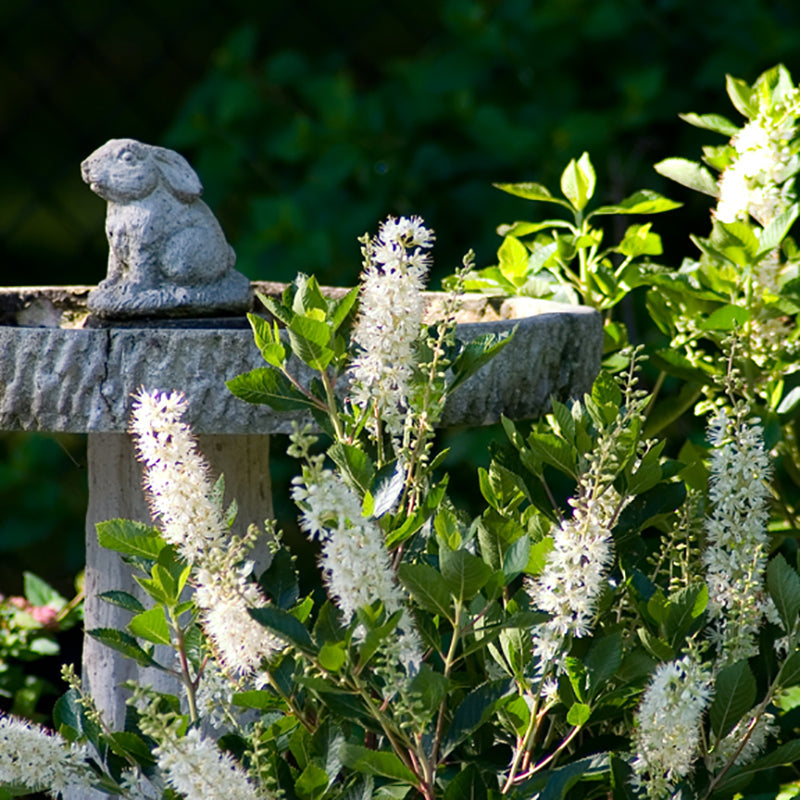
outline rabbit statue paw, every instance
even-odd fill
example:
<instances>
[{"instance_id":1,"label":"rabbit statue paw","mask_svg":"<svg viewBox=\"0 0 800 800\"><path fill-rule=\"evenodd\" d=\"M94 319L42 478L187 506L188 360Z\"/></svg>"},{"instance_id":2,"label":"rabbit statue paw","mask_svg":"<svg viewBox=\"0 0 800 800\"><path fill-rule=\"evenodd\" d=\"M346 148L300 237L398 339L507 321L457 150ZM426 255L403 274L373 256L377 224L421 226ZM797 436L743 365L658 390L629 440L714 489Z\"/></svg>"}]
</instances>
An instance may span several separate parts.
<instances>
[{"instance_id":1,"label":"rabbit statue paw","mask_svg":"<svg viewBox=\"0 0 800 800\"><path fill-rule=\"evenodd\" d=\"M89 310L98 317L118 318L172 316L203 316L243 312L250 304L250 287L248 278L234 269L235 255L213 213L200 198L202 186L196 173L185 159L176 152L129 139L114 139L101 146L81 164L82 177L92 190L107 202L106 231L109 245L108 276L88 295Z\"/></svg>"}]
</instances>

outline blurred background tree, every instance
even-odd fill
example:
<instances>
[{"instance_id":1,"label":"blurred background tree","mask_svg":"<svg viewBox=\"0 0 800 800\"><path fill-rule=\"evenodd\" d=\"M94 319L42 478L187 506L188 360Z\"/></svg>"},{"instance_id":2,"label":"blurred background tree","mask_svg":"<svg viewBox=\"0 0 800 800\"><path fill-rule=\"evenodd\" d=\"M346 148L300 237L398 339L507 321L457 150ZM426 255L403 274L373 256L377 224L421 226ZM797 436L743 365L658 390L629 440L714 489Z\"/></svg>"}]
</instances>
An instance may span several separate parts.
<instances>
[{"instance_id":1,"label":"blurred background tree","mask_svg":"<svg viewBox=\"0 0 800 800\"><path fill-rule=\"evenodd\" d=\"M493 262L497 224L531 216L532 209L492 188L491 182L535 180L553 186L567 161L588 149L597 170L600 200L612 202L644 186L688 203L655 223L665 242L664 263L677 264L688 249L688 231L704 232L709 206L675 185L665 185L650 165L672 154L694 159L709 137L677 120L683 111L731 113L723 88L725 72L750 80L780 60L800 78L800 7L792 0L434 0L423 3L363 0L272 0L268 2L196 0L5 0L0 6L0 251L4 285L94 283L105 275L104 204L81 182L78 164L108 138L128 136L178 149L193 163L205 185L207 198L237 251L239 268L253 279L290 280L297 271L314 272L323 283L352 285L361 269L357 238L388 214L421 214L438 233L436 279L452 271L467 248L475 248L479 268ZM0 527L0 593L13 593L23 568L38 571L69 595L73 573L81 566L85 480L81 438L4 434L0 486L5 519ZM486 448L451 436L452 464L474 477L473 460L487 457Z\"/></svg>"}]
</instances>

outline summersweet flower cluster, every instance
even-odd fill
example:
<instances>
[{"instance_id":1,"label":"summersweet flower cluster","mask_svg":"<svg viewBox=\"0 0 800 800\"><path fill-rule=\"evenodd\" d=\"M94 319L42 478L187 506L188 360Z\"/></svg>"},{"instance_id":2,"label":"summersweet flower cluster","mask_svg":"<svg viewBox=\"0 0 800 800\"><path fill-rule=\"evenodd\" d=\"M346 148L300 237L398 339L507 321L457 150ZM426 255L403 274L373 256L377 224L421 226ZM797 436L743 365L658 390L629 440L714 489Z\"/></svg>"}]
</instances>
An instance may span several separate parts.
<instances>
[{"instance_id":1,"label":"summersweet flower cluster","mask_svg":"<svg viewBox=\"0 0 800 800\"><path fill-rule=\"evenodd\" d=\"M356 408L371 410L368 425L373 434L377 433L377 420L381 419L392 436L399 438L403 432L405 412L408 408L411 381L416 363L416 349L422 327L425 304L422 294L430 262L429 251L434 241L434 233L425 227L419 217L388 218L381 225L376 239L363 238L364 269L361 278L360 313L352 337L359 351L350 368L352 382L351 399Z\"/></svg>"},{"instance_id":2,"label":"summersweet flower cluster","mask_svg":"<svg viewBox=\"0 0 800 800\"><path fill-rule=\"evenodd\" d=\"M322 541L321 566L324 582L347 624L358 609L380 600L389 616L406 607L404 597L394 578L382 531L375 519L364 516L359 498L342 480L338 474L322 467L323 456L310 456L302 475L293 479L292 498L300 510L300 527L312 538ZM409 674L416 672L421 660L421 651L416 632L408 611L404 610L399 623L397 655Z\"/></svg>"},{"instance_id":3,"label":"summersweet flower cluster","mask_svg":"<svg viewBox=\"0 0 800 800\"><path fill-rule=\"evenodd\" d=\"M771 475L771 467L764 445L761 427L745 418L746 408L736 408L732 417L721 409L709 423L709 439L712 446L709 486L709 498L714 508L705 523L706 545L703 557L709 594L709 613L712 634L721 666L753 655L757 650L756 635L769 608L764 579L768 550L769 493L768 486Z\"/></svg>"},{"instance_id":4,"label":"summersweet flower cluster","mask_svg":"<svg viewBox=\"0 0 800 800\"><path fill-rule=\"evenodd\" d=\"M137 457L144 467L144 487L149 500L153 517L159 524L165 540L176 547L183 558L191 564L203 558L210 548L222 546L229 533L221 506L215 497L208 464L200 452L190 428L182 419L188 409L188 399L180 392L149 392L142 389L134 396L133 411L129 428L135 443Z\"/></svg>"},{"instance_id":5,"label":"summersweet flower cluster","mask_svg":"<svg viewBox=\"0 0 800 800\"><path fill-rule=\"evenodd\" d=\"M22 719L13 718L0 713L0 786L11 786L26 787L30 792L45 791L53 797L59 797L68 789L89 789L92 775L88 762L88 753L86 748L70 744L58 734Z\"/></svg>"},{"instance_id":6,"label":"summersweet flower cluster","mask_svg":"<svg viewBox=\"0 0 800 800\"><path fill-rule=\"evenodd\" d=\"M223 795L228 800L265 800L266 796L255 788L245 773L229 754L221 751L213 741L202 736L199 730L195 728L182 737L169 737L154 751L160 768L165 775L168 785L188 798L211 798Z\"/></svg>"},{"instance_id":7,"label":"summersweet flower cluster","mask_svg":"<svg viewBox=\"0 0 800 800\"><path fill-rule=\"evenodd\" d=\"M796 89L781 103L764 108L730 140L734 152L733 161L723 170L718 183L719 196L715 216L722 222L746 221L750 215L763 226L791 205L795 198L791 179L798 170L797 154L791 143L797 134L797 119L800 114L800 95Z\"/></svg>"},{"instance_id":8,"label":"summersweet flower cluster","mask_svg":"<svg viewBox=\"0 0 800 800\"><path fill-rule=\"evenodd\" d=\"M583 479L577 498L570 501L574 507L573 516L556 527L553 533L553 548L548 555L544 571L527 583L527 590L537 608L551 615L548 621L533 628L533 650L544 672L547 665L553 665L561 672L565 653L563 644L566 637L580 638L589 634L594 622L597 600L604 587L608 569L613 560L613 543L609 525L620 499L611 487L601 494L594 493L594 481Z\"/></svg>"},{"instance_id":9,"label":"summersweet flower cluster","mask_svg":"<svg viewBox=\"0 0 800 800\"><path fill-rule=\"evenodd\" d=\"M160 523L164 537L195 568L196 598L205 632L213 643L218 658L223 666L242 675L251 674L257 670L264 658L281 648L281 643L249 615L248 608L266 605L266 599L248 574L250 567L240 565L247 548L246 543L232 540L219 496L210 478L210 467L200 452L189 425L182 418L189 405L183 393L149 392L143 389L135 396L130 430L136 443L137 455L144 467L144 483L154 518Z\"/></svg>"},{"instance_id":10,"label":"summersweet flower cluster","mask_svg":"<svg viewBox=\"0 0 800 800\"><path fill-rule=\"evenodd\" d=\"M754 760L763 750L768 738L774 735L779 731L773 714L763 713L758 716L745 715L723 739L715 745L712 751L706 758L706 766L713 771L719 770L732 760L732 764L739 765L747 764Z\"/></svg>"},{"instance_id":11,"label":"summersweet flower cluster","mask_svg":"<svg viewBox=\"0 0 800 800\"><path fill-rule=\"evenodd\" d=\"M672 787L690 773L700 745L702 716L712 697L711 676L706 667L696 662L689 654L680 659L661 664L656 670L638 708L637 723L634 736L633 783L636 788L645 789L645 796L654 800L668 796Z\"/></svg>"}]
</instances>

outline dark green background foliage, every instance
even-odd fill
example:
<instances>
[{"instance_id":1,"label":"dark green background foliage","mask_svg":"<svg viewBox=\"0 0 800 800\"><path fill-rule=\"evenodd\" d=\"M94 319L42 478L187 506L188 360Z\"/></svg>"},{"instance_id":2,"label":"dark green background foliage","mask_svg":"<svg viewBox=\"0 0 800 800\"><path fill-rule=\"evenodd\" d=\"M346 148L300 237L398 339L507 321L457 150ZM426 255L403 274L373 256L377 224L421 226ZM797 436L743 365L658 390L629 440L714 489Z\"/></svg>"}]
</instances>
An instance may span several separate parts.
<instances>
[{"instance_id":1,"label":"dark green background foliage","mask_svg":"<svg viewBox=\"0 0 800 800\"><path fill-rule=\"evenodd\" d=\"M800 6L792 0L499 0L431 0L425 3L356 0L332 5L324 0L254 2L81 0L8 0L0 5L0 250L4 284L94 283L105 275L104 205L80 180L78 162L110 137L128 136L180 149L196 167L206 187L206 196L238 252L240 268L253 278L290 280L298 270L316 273L322 283L353 284L361 266L356 238L388 214L421 214L438 233L436 277L452 272L465 249L476 249L478 267L493 263L497 224L531 216L532 208L491 188L491 182L535 180L554 187L566 161L589 149L598 174L599 201L614 201L646 186L689 204L656 221L670 264L689 252L688 231L705 233L707 206L679 187L665 185L650 165L672 154L695 159L707 137L676 119L681 111L731 113L723 88L726 71L750 81L779 60L800 76ZM46 575L74 564L75 541L80 542L82 457L51 459L17 436L2 449L6 463L35 463L24 486L2 471L4 505L3 550L25 539L53 560L36 567ZM461 454L462 464L488 456L483 445ZM30 496L38 498L36 514L23 510ZM34 455L17 455L18 447L33 448Z\"/></svg>"}]
</instances>

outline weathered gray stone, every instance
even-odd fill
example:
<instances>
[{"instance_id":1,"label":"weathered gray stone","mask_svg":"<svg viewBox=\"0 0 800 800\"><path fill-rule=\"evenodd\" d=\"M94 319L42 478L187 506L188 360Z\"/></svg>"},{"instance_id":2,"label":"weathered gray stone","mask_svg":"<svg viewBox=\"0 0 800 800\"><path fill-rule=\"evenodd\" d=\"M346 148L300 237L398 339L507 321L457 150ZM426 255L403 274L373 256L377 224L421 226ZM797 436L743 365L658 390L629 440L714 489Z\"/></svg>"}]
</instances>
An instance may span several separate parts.
<instances>
[{"instance_id":1,"label":"weathered gray stone","mask_svg":"<svg viewBox=\"0 0 800 800\"><path fill-rule=\"evenodd\" d=\"M27 327L4 325L0 327L0 429L88 432L125 432L128 422L132 395L141 385L149 389L182 390L191 398L190 422L199 434L284 433L291 431L292 416L241 402L226 389L225 380L264 365L249 328L150 327L146 326L91 328ZM587 392L598 370L602 344L602 329L599 314L584 307L567 306L520 298L495 307L488 299L472 297L465 310L466 318L487 320L459 323L458 336L466 341L487 332L505 332L516 327L515 340L453 395L445 409L442 425L482 425L497 422L502 414L514 419L534 418L549 410L550 395L563 399ZM41 309L33 318L49 321L60 318L55 304L28 296L28 305L15 313L30 318L32 308ZM305 382L313 376L298 363L294 368Z\"/></svg>"},{"instance_id":2,"label":"weathered gray stone","mask_svg":"<svg viewBox=\"0 0 800 800\"><path fill-rule=\"evenodd\" d=\"M197 175L186 160L176 152L129 139L115 139L105 143L80 165L83 179L95 193L107 201L106 233L109 244L108 275L89 296L89 307L95 315L112 318L175 315L201 315L244 310L249 300L249 283L246 277L234 269L235 255L212 212L200 198L202 186Z\"/></svg>"}]
</instances>

